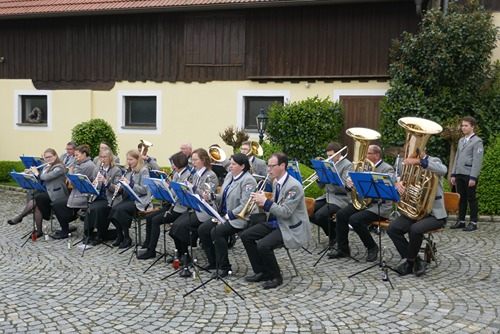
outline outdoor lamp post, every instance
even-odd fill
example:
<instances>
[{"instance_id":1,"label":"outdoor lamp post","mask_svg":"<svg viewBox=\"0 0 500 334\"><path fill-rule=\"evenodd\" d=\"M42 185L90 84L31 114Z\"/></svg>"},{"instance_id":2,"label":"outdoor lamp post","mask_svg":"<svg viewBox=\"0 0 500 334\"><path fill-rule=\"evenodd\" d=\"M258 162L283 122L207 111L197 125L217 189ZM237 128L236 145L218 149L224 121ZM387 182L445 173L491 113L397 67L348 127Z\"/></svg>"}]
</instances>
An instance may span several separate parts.
<instances>
[{"instance_id":1,"label":"outdoor lamp post","mask_svg":"<svg viewBox=\"0 0 500 334\"><path fill-rule=\"evenodd\" d=\"M265 109L261 107L259 115L256 118L257 123L257 127L259 134L259 144L262 144L267 125L268 119L267 113L263 110Z\"/></svg>"}]
</instances>

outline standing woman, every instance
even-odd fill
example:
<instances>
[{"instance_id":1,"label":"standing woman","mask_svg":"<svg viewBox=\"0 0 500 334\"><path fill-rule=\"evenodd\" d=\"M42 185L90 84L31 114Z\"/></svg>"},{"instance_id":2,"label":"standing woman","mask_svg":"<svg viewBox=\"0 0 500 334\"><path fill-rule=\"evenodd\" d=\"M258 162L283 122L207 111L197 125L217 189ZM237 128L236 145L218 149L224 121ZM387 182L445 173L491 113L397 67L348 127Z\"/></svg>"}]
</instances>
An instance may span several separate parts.
<instances>
[{"instance_id":1,"label":"standing woman","mask_svg":"<svg viewBox=\"0 0 500 334\"><path fill-rule=\"evenodd\" d=\"M229 167L230 172L225 179L221 189L222 193L214 195L220 215L226 219L225 223L216 226L209 220L200 225L198 229L198 233L204 250L208 259L208 263L204 268L208 270L216 268L216 263L218 263L219 268L219 273L214 273L214 277L226 277L231 269L231 265L228 258L228 245L227 241L228 237L244 229L246 225L246 221L235 216L240 213L248 202L251 192L256 188L256 182L250 171L250 163L248 158L245 154L239 153L232 156ZM205 200L209 200L208 196L205 192L204 196Z\"/></svg>"},{"instance_id":2,"label":"standing woman","mask_svg":"<svg viewBox=\"0 0 500 334\"><path fill-rule=\"evenodd\" d=\"M106 240L106 233L110 224L109 217L111 209L111 205L116 205L121 202L121 195L113 197L118 184L118 180L123 176L122 170L115 164L114 156L110 148L105 148L100 150L99 161L99 165L102 167L94 182L99 190L99 194L96 198L90 205L86 216L85 217L85 228L90 234L96 227L97 231L96 238L92 241L92 245L99 245L104 240Z\"/></svg>"},{"instance_id":3,"label":"standing woman","mask_svg":"<svg viewBox=\"0 0 500 334\"><path fill-rule=\"evenodd\" d=\"M133 219L138 210L144 210L149 203L142 204L134 202L132 198L125 192L121 188L122 196L122 202L113 206L110 212L109 218L111 222L116 228L117 234L117 238L113 246L117 246L122 249L130 247L132 243L129 232L131 225ZM142 201L148 202L151 195L146 185L144 184L143 179L149 177L149 170L144 166L144 162L138 150L131 150L127 152L127 163L129 167L127 173L119 180L128 184Z\"/></svg>"},{"instance_id":4,"label":"standing woman","mask_svg":"<svg viewBox=\"0 0 500 334\"><path fill-rule=\"evenodd\" d=\"M52 202L52 207L61 227L61 231L57 231L50 236L55 239L63 239L68 237L69 231L69 223L77 218L77 213L79 209L86 209L88 206L88 194L82 194L76 188L72 188L69 198L60 198ZM75 151L75 157L76 161L74 166L69 169L69 173L86 175L90 181L94 179L97 173L97 168L90 158L90 149L88 145L79 145Z\"/></svg>"},{"instance_id":5,"label":"standing woman","mask_svg":"<svg viewBox=\"0 0 500 334\"><path fill-rule=\"evenodd\" d=\"M36 167L32 167L28 170L35 175L41 183L44 183L47 192L38 193L35 195L33 200L28 201L22 213L11 220L7 221L11 225L19 223L25 216L34 210L34 214L37 231L37 237L41 237L43 235L42 228L42 219L49 220L51 215L51 202L61 198L67 199L68 195L68 191L66 185L66 168L59 158L55 150L49 147L44 153L44 159L46 164L40 173Z\"/></svg>"},{"instance_id":6,"label":"standing woman","mask_svg":"<svg viewBox=\"0 0 500 334\"><path fill-rule=\"evenodd\" d=\"M209 220L210 216L204 212L196 212L189 210L180 215L173 223L169 235L174 239L175 245L179 255L187 254L187 262L190 263L190 257L188 251L188 247L191 243L195 247L198 236L197 231L202 222ZM218 185L217 175L211 169L210 157L207 151L203 148L199 148L192 152L191 160L194 168L188 183L192 186L192 192L202 196L209 186L211 191L216 190Z\"/></svg>"}]
</instances>

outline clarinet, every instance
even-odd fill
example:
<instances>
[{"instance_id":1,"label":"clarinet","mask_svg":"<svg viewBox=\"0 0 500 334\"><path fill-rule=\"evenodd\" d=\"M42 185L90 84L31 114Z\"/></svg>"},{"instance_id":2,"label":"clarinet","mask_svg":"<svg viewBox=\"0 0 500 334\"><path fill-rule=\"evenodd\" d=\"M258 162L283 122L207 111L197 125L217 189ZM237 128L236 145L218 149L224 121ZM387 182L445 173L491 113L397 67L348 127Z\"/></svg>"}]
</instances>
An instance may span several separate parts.
<instances>
[{"instance_id":1,"label":"clarinet","mask_svg":"<svg viewBox=\"0 0 500 334\"><path fill-rule=\"evenodd\" d=\"M107 206L112 207L116 197L121 188L121 186L119 183L115 185L115 190L112 197L109 205ZM123 176L130 168L130 165L129 168L128 167L127 171L123 170L121 170L122 174L122 178Z\"/></svg>"}]
</instances>

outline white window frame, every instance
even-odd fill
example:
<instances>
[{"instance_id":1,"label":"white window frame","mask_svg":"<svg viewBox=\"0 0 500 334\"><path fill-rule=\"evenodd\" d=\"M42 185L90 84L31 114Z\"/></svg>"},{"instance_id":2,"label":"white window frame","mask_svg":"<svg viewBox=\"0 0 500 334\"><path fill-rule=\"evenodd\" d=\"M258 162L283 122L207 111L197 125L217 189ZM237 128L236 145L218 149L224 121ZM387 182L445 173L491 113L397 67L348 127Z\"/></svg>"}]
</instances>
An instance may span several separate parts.
<instances>
[{"instance_id":1,"label":"white window frame","mask_svg":"<svg viewBox=\"0 0 500 334\"><path fill-rule=\"evenodd\" d=\"M245 97L262 97L279 96L283 96L284 104L288 104L290 100L290 90L239 90L237 97L237 125L236 125L238 129L244 129L245 109ZM258 131L250 131L247 133L251 136L259 135Z\"/></svg>"},{"instance_id":2,"label":"white window frame","mask_svg":"<svg viewBox=\"0 0 500 334\"><path fill-rule=\"evenodd\" d=\"M52 131L52 92L44 90L14 90L14 130L37 131ZM46 96L47 100L47 123L38 124L22 123L22 100L21 102L22 96L28 96L26 95Z\"/></svg>"},{"instance_id":3,"label":"white window frame","mask_svg":"<svg viewBox=\"0 0 500 334\"><path fill-rule=\"evenodd\" d=\"M162 95L161 91L157 90L126 90L122 91L118 91L118 97L117 124L117 133L136 133L161 134L161 125L162 103ZM139 128L135 129L131 128L125 128L125 97L139 97L141 96L152 96L156 97L156 129Z\"/></svg>"}]
</instances>

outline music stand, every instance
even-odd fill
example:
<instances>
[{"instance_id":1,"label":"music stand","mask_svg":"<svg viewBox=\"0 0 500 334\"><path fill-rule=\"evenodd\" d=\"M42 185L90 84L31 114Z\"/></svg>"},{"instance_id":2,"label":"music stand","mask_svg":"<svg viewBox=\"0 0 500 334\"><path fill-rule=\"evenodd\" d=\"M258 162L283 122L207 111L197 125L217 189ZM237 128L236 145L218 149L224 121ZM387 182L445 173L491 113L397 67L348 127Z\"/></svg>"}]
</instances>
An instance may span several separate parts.
<instances>
[{"instance_id":1,"label":"music stand","mask_svg":"<svg viewBox=\"0 0 500 334\"><path fill-rule=\"evenodd\" d=\"M170 186L173 191L177 197L177 201L182 205L188 208L196 211L201 212L196 200L193 196L192 188L188 184L174 182L170 182ZM162 278L161 280L164 280L172 276L181 271L186 271L186 273L189 273L189 267L187 263L187 259L185 259L183 268L180 267L168 275ZM194 260L193 253L191 235L191 228L190 231L190 254L192 259ZM209 271L197 265L198 264L190 263L197 272L198 268Z\"/></svg>"},{"instance_id":2,"label":"music stand","mask_svg":"<svg viewBox=\"0 0 500 334\"><path fill-rule=\"evenodd\" d=\"M217 164L212 164L212 170L216 175L219 181L219 184L222 184L228 172L225 167L220 164L215 163Z\"/></svg>"},{"instance_id":3,"label":"music stand","mask_svg":"<svg viewBox=\"0 0 500 334\"><path fill-rule=\"evenodd\" d=\"M287 171L290 175L300 182L300 184L303 184L302 178L300 172L299 164L297 160L296 159L288 162Z\"/></svg>"},{"instance_id":4,"label":"music stand","mask_svg":"<svg viewBox=\"0 0 500 334\"><path fill-rule=\"evenodd\" d=\"M161 179L166 179L168 175L164 171L158 170L149 170L149 176L150 178Z\"/></svg>"},{"instance_id":5,"label":"music stand","mask_svg":"<svg viewBox=\"0 0 500 334\"><path fill-rule=\"evenodd\" d=\"M330 184L338 186L345 187L343 182L334 163L330 161L324 161L312 159L313 167L316 171L319 181L325 184ZM314 267L318 264L321 259L327 254L327 252L333 248L329 240L328 246L318 254L322 255L318 259L313 266ZM328 222L328 227L329 235L331 235L331 224L332 223ZM358 260L350 256L348 256L357 261Z\"/></svg>"},{"instance_id":6,"label":"music stand","mask_svg":"<svg viewBox=\"0 0 500 334\"><path fill-rule=\"evenodd\" d=\"M389 174L377 173L371 173L349 172L350 177L353 182L356 189L360 196L367 198L378 199L378 217L379 229L380 227L381 219L380 212L381 200L399 201L400 199L399 195ZM393 285L389 278L387 269L390 269L395 272L397 271L386 264L382 257L383 253L382 250L381 237L382 233L379 233L379 261L373 265L347 277L349 278L353 277L379 265L382 271L382 281L389 281L390 285L394 289Z\"/></svg>"},{"instance_id":7,"label":"music stand","mask_svg":"<svg viewBox=\"0 0 500 334\"><path fill-rule=\"evenodd\" d=\"M140 204L145 206L146 209L149 204L150 203L144 203L131 187L130 187L128 183L118 180L120 181L118 181L121 186L134 202L138 202ZM137 257L137 250L139 241L138 238L139 228L140 230L139 222L137 222L135 226L135 242L134 249L129 260L129 265L133 256L135 253ZM133 246L131 246L119 253L121 254L125 252L131 248ZM143 178L144 181L147 178Z\"/></svg>"},{"instance_id":8,"label":"music stand","mask_svg":"<svg viewBox=\"0 0 500 334\"><path fill-rule=\"evenodd\" d=\"M38 179L32 174L20 173L12 171L14 172L9 172L9 174L16 182L21 188L26 189L32 189L31 198L34 202L35 191L37 190L42 192L46 192L45 187L39 183ZM35 210L35 206L33 206L32 229L31 233L26 234L23 238L30 236L34 233L36 233ZM22 245L21 248L26 244L30 237L28 237Z\"/></svg>"},{"instance_id":9,"label":"music stand","mask_svg":"<svg viewBox=\"0 0 500 334\"><path fill-rule=\"evenodd\" d=\"M153 197L157 199L171 203L172 208L176 202L173 195L169 189L167 184L162 177L161 179L157 178L144 178L143 180L144 182L151 192ZM163 252L144 272L145 273L163 258L167 256L167 252L165 246Z\"/></svg>"},{"instance_id":10,"label":"music stand","mask_svg":"<svg viewBox=\"0 0 500 334\"><path fill-rule=\"evenodd\" d=\"M44 160L40 157L30 156L19 156L20 159L24 165L26 169L29 169L31 167L38 167L42 165Z\"/></svg>"},{"instance_id":11,"label":"music stand","mask_svg":"<svg viewBox=\"0 0 500 334\"><path fill-rule=\"evenodd\" d=\"M203 199L200 198L199 195L190 195L197 203L199 207L212 217L212 221L214 224L214 229L216 229L219 222L223 224L224 223L230 223L223 218L222 218L214 208ZM214 280L221 280L225 285L227 287L243 300L245 299L234 289L230 286L226 280L219 275L220 270L219 269L219 265L217 253L217 248L214 241L216 257L215 256L216 264L216 276L212 277L207 281L202 283L182 296L185 297Z\"/></svg>"},{"instance_id":12,"label":"music stand","mask_svg":"<svg viewBox=\"0 0 500 334\"><path fill-rule=\"evenodd\" d=\"M99 196L99 192L94 187L91 182L86 175L80 174L67 174L67 177L74 188L78 190L81 194L88 194L88 200L91 201L91 195ZM87 248L89 249L88 244L90 240L91 234L89 229L87 237L82 237L82 239L75 244L75 245L81 242L86 239L85 245L84 245L82 253L82 258Z\"/></svg>"}]
</instances>

